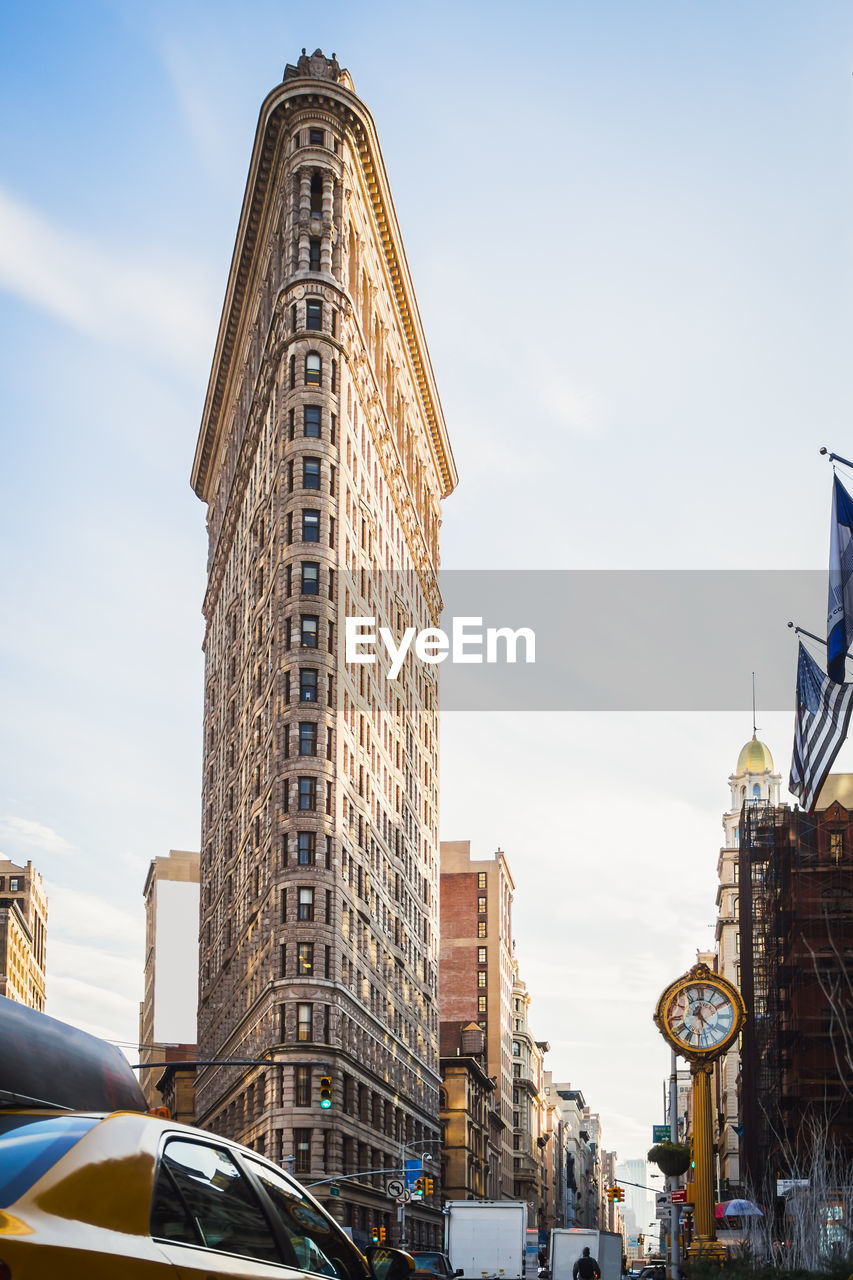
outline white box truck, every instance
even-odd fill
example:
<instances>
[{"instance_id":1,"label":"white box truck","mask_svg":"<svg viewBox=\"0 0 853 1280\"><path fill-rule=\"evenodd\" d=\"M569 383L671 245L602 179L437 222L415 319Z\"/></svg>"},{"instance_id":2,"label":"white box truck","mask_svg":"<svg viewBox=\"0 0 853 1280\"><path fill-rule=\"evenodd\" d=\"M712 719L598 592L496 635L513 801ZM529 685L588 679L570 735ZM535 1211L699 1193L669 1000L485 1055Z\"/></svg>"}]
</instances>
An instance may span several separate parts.
<instances>
[{"instance_id":1,"label":"white box truck","mask_svg":"<svg viewBox=\"0 0 853 1280\"><path fill-rule=\"evenodd\" d=\"M549 1266L551 1280L571 1280L575 1262L581 1257L585 1247L589 1248L590 1254L598 1263L601 1273L601 1280L620 1280L622 1273L623 1239L619 1233L582 1228L556 1228L551 1231Z\"/></svg>"},{"instance_id":2,"label":"white box truck","mask_svg":"<svg viewBox=\"0 0 853 1280\"><path fill-rule=\"evenodd\" d=\"M446 1203L446 1251L455 1270L461 1269L466 1280L483 1280L490 1277L499 1280L523 1280L524 1273L527 1220L527 1203L522 1201L469 1201L453 1200Z\"/></svg>"}]
</instances>

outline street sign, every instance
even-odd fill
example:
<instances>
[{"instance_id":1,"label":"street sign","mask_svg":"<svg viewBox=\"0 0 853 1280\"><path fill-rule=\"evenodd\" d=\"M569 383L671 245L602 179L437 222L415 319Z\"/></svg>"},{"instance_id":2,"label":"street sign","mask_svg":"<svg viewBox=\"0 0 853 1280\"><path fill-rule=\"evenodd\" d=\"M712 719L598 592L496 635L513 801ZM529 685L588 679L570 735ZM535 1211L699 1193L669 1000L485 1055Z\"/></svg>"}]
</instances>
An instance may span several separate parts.
<instances>
[{"instance_id":1,"label":"street sign","mask_svg":"<svg viewBox=\"0 0 853 1280\"><path fill-rule=\"evenodd\" d=\"M423 1175L422 1161L419 1159L407 1159L405 1162L405 1176L406 1186L408 1190L413 1191L416 1180Z\"/></svg>"},{"instance_id":2,"label":"street sign","mask_svg":"<svg viewBox=\"0 0 853 1280\"><path fill-rule=\"evenodd\" d=\"M335 1184L331 1184L329 1187L329 1197L336 1198L340 1197L340 1189L339 1185Z\"/></svg>"},{"instance_id":3,"label":"street sign","mask_svg":"<svg viewBox=\"0 0 853 1280\"><path fill-rule=\"evenodd\" d=\"M806 1187L810 1185L809 1179L777 1179L777 1195L781 1196L798 1187Z\"/></svg>"},{"instance_id":4,"label":"street sign","mask_svg":"<svg viewBox=\"0 0 853 1280\"><path fill-rule=\"evenodd\" d=\"M667 1124L653 1125L653 1143L666 1142L670 1141L671 1135L670 1126Z\"/></svg>"},{"instance_id":5,"label":"street sign","mask_svg":"<svg viewBox=\"0 0 853 1280\"><path fill-rule=\"evenodd\" d=\"M656 1218L660 1220L667 1218L670 1215L672 1207L672 1200L671 1195L664 1193L656 1195Z\"/></svg>"},{"instance_id":6,"label":"street sign","mask_svg":"<svg viewBox=\"0 0 853 1280\"><path fill-rule=\"evenodd\" d=\"M395 1198L398 1205L403 1205L409 1202L412 1198L411 1194L408 1190L404 1190Z\"/></svg>"},{"instance_id":7,"label":"street sign","mask_svg":"<svg viewBox=\"0 0 853 1280\"><path fill-rule=\"evenodd\" d=\"M673 1204L687 1204L687 1193L686 1188L681 1188L679 1189L675 1189L670 1193Z\"/></svg>"},{"instance_id":8,"label":"street sign","mask_svg":"<svg viewBox=\"0 0 853 1280\"><path fill-rule=\"evenodd\" d=\"M405 1189L405 1185L402 1179L395 1178L389 1180L386 1185L386 1191L387 1195L393 1198L399 1197Z\"/></svg>"}]
</instances>

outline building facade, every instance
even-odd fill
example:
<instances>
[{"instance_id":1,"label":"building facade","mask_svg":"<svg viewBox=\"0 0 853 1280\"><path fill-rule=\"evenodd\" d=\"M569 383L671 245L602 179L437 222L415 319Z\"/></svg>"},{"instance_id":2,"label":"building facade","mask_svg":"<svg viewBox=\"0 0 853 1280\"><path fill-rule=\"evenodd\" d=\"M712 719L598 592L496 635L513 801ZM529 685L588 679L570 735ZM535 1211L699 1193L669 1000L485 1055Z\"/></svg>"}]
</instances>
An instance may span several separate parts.
<instances>
[{"instance_id":1,"label":"building facade","mask_svg":"<svg viewBox=\"0 0 853 1280\"><path fill-rule=\"evenodd\" d=\"M479 1025L473 1022L462 1029L455 1054L442 1055L440 1060L442 1084L440 1095L442 1189L445 1200L498 1199L501 1125L495 1123L497 1115L494 1105L496 1082L487 1075L485 1063L485 1038Z\"/></svg>"},{"instance_id":2,"label":"building facade","mask_svg":"<svg viewBox=\"0 0 853 1280\"><path fill-rule=\"evenodd\" d=\"M719 853L717 869L718 879L715 959L709 965L739 988L741 980L739 866L740 825L743 806L759 802L779 805L781 776L774 771L773 759L768 747L754 736L740 751L735 771L729 778L730 806L723 816L724 844ZM740 1047L736 1042L715 1064L714 1088L716 1096L718 1172L721 1199L736 1198L741 1191L740 1148Z\"/></svg>"},{"instance_id":3,"label":"building facade","mask_svg":"<svg viewBox=\"0 0 853 1280\"><path fill-rule=\"evenodd\" d=\"M48 903L41 876L30 861L22 866L0 857L0 995L43 1012L45 1005L46 979L45 969Z\"/></svg>"},{"instance_id":4,"label":"building facade","mask_svg":"<svg viewBox=\"0 0 853 1280\"><path fill-rule=\"evenodd\" d=\"M193 489L207 505L209 552L206 599L199 1036L200 1057L269 1059L264 1067L215 1066L201 1070L196 1087L199 1121L290 1164L304 1180L347 1174L329 1207L362 1244L381 1226L394 1239L394 1207L383 1187L409 1150L438 1148L438 704L436 668L408 660L396 679L381 647L373 665L345 662L346 618L371 617L394 632L436 624L441 610L437 581L440 502L456 486L455 468L375 126L347 71L319 51L299 58L261 108L193 471ZM439 1212L420 1205L406 1214L409 1243L439 1242ZM333 1108L319 1109L319 1078L332 1079Z\"/></svg>"},{"instance_id":5,"label":"building facade","mask_svg":"<svg viewBox=\"0 0 853 1280\"><path fill-rule=\"evenodd\" d=\"M146 917L146 940L143 1001L140 1006L140 1063L159 1063L197 1058L196 1032L198 997L199 852L171 850L167 857L158 857L151 861L143 892ZM154 1066L140 1071L140 1085L150 1107L161 1106L164 1101L158 1084L166 1068ZM179 1108L171 1107L172 1115L192 1124L194 1117L192 1095L195 1072L182 1072Z\"/></svg>"},{"instance_id":6,"label":"building facade","mask_svg":"<svg viewBox=\"0 0 853 1280\"><path fill-rule=\"evenodd\" d=\"M830 774L812 813L758 799L745 804L741 814L738 871L741 945L741 988L748 1015L742 1036L741 1140L741 1178L758 1195L775 1190L775 1179L795 1177L813 1154L816 1135L823 1151L837 1146L844 1160L853 1158L853 1054L850 1031L850 985L853 972L853 774Z\"/></svg>"},{"instance_id":7,"label":"building facade","mask_svg":"<svg viewBox=\"0 0 853 1280\"><path fill-rule=\"evenodd\" d=\"M486 1072L497 1083L494 1102L501 1128L500 1192L497 1198L515 1198L514 1157L512 1131L514 1086L512 1060L512 991L513 971L511 913L514 884L504 852L499 850L492 859L472 859L469 841L441 843L440 1007L442 1055L453 1053L463 1027L475 1020L485 1036Z\"/></svg>"}]
</instances>

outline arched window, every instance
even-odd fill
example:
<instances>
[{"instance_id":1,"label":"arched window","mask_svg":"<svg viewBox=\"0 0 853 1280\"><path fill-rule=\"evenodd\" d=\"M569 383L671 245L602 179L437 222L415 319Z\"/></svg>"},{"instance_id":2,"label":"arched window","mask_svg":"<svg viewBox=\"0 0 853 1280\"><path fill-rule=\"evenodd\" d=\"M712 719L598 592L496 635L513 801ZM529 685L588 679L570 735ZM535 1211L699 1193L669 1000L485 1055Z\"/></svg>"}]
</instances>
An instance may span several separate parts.
<instances>
[{"instance_id":1,"label":"arched window","mask_svg":"<svg viewBox=\"0 0 853 1280\"><path fill-rule=\"evenodd\" d=\"M735 918L739 918L739 898L736 896L732 898L731 907L732 916Z\"/></svg>"},{"instance_id":2,"label":"arched window","mask_svg":"<svg viewBox=\"0 0 853 1280\"><path fill-rule=\"evenodd\" d=\"M310 186L310 211L311 217L322 217L323 180L321 173L315 172L312 176Z\"/></svg>"},{"instance_id":3,"label":"arched window","mask_svg":"<svg viewBox=\"0 0 853 1280\"><path fill-rule=\"evenodd\" d=\"M760 784L756 783L753 786L753 798L760 798L761 792Z\"/></svg>"},{"instance_id":4,"label":"arched window","mask_svg":"<svg viewBox=\"0 0 853 1280\"><path fill-rule=\"evenodd\" d=\"M331 390L335 395L337 392L337 363L334 359L331 363Z\"/></svg>"},{"instance_id":5,"label":"arched window","mask_svg":"<svg viewBox=\"0 0 853 1280\"><path fill-rule=\"evenodd\" d=\"M354 302L356 298L358 272L358 260L357 241L353 227L351 224L349 229L348 252L349 284L349 289Z\"/></svg>"},{"instance_id":6,"label":"arched window","mask_svg":"<svg viewBox=\"0 0 853 1280\"><path fill-rule=\"evenodd\" d=\"M316 352L310 352L306 355L305 362L305 375L304 380L306 385L315 386L319 387L321 385L322 371L322 361L320 355Z\"/></svg>"},{"instance_id":7,"label":"arched window","mask_svg":"<svg viewBox=\"0 0 853 1280\"><path fill-rule=\"evenodd\" d=\"M295 357L291 355L289 363L289 383L290 389L294 389L296 384L296 364Z\"/></svg>"}]
</instances>

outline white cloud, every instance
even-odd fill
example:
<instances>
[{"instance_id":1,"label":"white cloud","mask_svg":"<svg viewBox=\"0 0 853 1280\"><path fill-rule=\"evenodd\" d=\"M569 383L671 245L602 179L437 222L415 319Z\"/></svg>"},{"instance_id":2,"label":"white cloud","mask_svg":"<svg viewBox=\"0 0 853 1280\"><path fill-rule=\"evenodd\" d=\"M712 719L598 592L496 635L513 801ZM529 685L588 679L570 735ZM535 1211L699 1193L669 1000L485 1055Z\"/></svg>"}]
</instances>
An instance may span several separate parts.
<instances>
[{"instance_id":1,"label":"white cloud","mask_svg":"<svg viewBox=\"0 0 853 1280\"><path fill-rule=\"evenodd\" d=\"M130 949L137 948L140 970L143 962L144 917L141 906L138 913L132 913L116 906L101 895L61 885L52 885L50 892L50 910L48 963L53 937L65 938L84 937L89 943L118 945L118 949L125 953Z\"/></svg>"},{"instance_id":2,"label":"white cloud","mask_svg":"<svg viewBox=\"0 0 853 1280\"><path fill-rule=\"evenodd\" d=\"M90 238L62 226L0 189L0 286L88 335L140 349L171 365L195 373L204 368L212 344L211 315L217 314L211 300L203 297L197 283L178 276L175 267L105 250Z\"/></svg>"},{"instance_id":3,"label":"white cloud","mask_svg":"<svg viewBox=\"0 0 853 1280\"><path fill-rule=\"evenodd\" d=\"M74 847L58 833L51 828L36 821L15 816L7 815L0 818L0 837L50 853L67 853Z\"/></svg>"}]
</instances>

